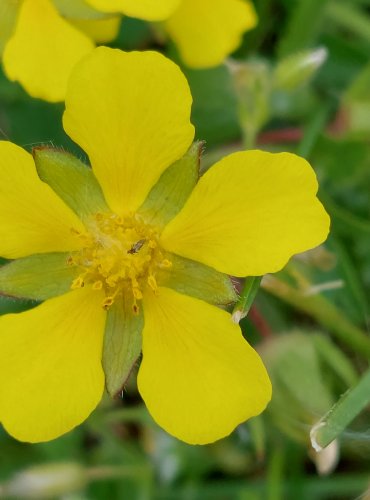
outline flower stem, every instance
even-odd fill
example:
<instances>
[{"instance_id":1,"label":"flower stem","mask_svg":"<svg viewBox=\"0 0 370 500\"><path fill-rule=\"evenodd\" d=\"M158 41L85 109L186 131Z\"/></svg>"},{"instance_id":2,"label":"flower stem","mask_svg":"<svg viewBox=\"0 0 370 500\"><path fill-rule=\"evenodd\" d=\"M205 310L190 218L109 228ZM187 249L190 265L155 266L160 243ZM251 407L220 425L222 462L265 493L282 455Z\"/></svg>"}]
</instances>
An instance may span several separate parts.
<instances>
[{"instance_id":1,"label":"flower stem","mask_svg":"<svg viewBox=\"0 0 370 500\"><path fill-rule=\"evenodd\" d=\"M232 318L235 323L239 323L241 319L247 316L253 303L259 289L262 278L261 275L257 277L249 277L245 279L242 291L239 300L235 306L232 314Z\"/></svg>"}]
</instances>

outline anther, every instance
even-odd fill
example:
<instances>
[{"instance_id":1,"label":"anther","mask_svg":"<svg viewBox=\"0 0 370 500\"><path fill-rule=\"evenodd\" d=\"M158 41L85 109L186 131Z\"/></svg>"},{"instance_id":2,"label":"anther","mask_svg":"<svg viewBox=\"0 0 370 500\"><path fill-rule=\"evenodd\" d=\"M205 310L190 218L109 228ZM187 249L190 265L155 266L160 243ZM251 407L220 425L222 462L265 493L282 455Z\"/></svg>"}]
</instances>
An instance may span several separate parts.
<instances>
[{"instance_id":1,"label":"anther","mask_svg":"<svg viewBox=\"0 0 370 500\"><path fill-rule=\"evenodd\" d=\"M172 266L172 262L170 260L166 259L165 259L161 261L160 266L160 267L165 268L171 268Z\"/></svg>"},{"instance_id":2,"label":"anther","mask_svg":"<svg viewBox=\"0 0 370 500\"><path fill-rule=\"evenodd\" d=\"M71 287L71 289L78 289L83 288L85 283L84 284L84 279L80 276L74 280L73 281Z\"/></svg>"},{"instance_id":3,"label":"anther","mask_svg":"<svg viewBox=\"0 0 370 500\"><path fill-rule=\"evenodd\" d=\"M67 263L68 266L71 266L75 264L74 260L72 256L69 256L66 263Z\"/></svg>"},{"instance_id":4,"label":"anther","mask_svg":"<svg viewBox=\"0 0 370 500\"><path fill-rule=\"evenodd\" d=\"M143 298L143 295L139 288L133 288L132 291L135 298L135 299L140 300Z\"/></svg>"},{"instance_id":5,"label":"anther","mask_svg":"<svg viewBox=\"0 0 370 500\"><path fill-rule=\"evenodd\" d=\"M155 292L159 291L158 290L158 288L156 280L154 276L153 275L149 275L147 279L147 281L151 289Z\"/></svg>"},{"instance_id":6,"label":"anther","mask_svg":"<svg viewBox=\"0 0 370 500\"><path fill-rule=\"evenodd\" d=\"M92 285L93 290L101 290L103 287L103 282L99 280L99 281L94 282L93 287Z\"/></svg>"}]
</instances>

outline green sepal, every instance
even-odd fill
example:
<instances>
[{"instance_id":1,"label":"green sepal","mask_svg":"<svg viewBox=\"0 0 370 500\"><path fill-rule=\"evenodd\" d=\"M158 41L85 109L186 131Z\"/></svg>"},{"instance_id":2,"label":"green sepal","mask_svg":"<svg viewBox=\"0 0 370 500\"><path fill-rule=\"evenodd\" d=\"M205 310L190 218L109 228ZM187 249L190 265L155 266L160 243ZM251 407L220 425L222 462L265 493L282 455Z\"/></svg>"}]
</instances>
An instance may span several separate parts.
<instances>
[{"instance_id":1,"label":"green sepal","mask_svg":"<svg viewBox=\"0 0 370 500\"><path fill-rule=\"evenodd\" d=\"M18 1L10 0L1 0L0 5L0 57L2 54L4 49L7 42L11 36L16 22L19 5Z\"/></svg>"},{"instance_id":2,"label":"green sepal","mask_svg":"<svg viewBox=\"0 0 370 500\"><path fill-rule=\"evenodd\" d=\"M229 276L219 272L212 268L192 260L181 257L170 253L168 257L172 264L171 268L161 269L157 275L157 281L160 286L164 286L175 290L180 293L194 297L215 305L225 305L233 303L238 299L235 289Z\"/></svg>"},{"instance_id":3,"label":"green sepal","mask_svg":"<svg viewBox=\"0 0 370 500\"><path fill-rule=\"evenodd\" d=\"M83 20L96 20L108 18L108 14L98 11L91 7L83 0L53 0L53 2L60 13L65 17L70 19Z\"/></svg>"},{"instance_id":4,"label":"green sepal","mask_svg":"<svg viewBox=\"0 0 370 500\"><path fill-rule=\"evenodd\" d=\"M144 217L147 223L162 228L180 211L198 181L200 159L203 143L201 142L195 142L184 156L165 171L148 195L145 201L137 212Z\"/></svg>"},{"instance_id":5,"label":"green sepal","mask_svg":"<svg viewBox=\"0 0 370 500\"><path fill-rule=\"evenodd\" d=\"M64 202L83 220L95 213L100 212L105 212L109 210L104 198L103 193L99 184L93 173L92 169L71 154L60 150L46 147L38 147L33 149L33 154L37 171L41 180L47 183Z\"/></svg>"},{"instance_id":6,"label":"green sepal","mask_svg":"<svg viewBox=\"0 0 370 500\"><path fill-rule=\"evenodd\" d=\"M69 291L76 273L75 269L68 264L69 253L52 253L48 254L38 254L15 260L0 267L0 294L6 295L19 298L25 298L35 300L45 300L65 293Z\"/></svg>"},{"instance_id":7,"label":"green sepal","mask_svg":"<svg viewBox=\"0 0 370 500\"><path fill-rule=\"evenodd\" d=\"M109 310L107 316L104 340L103 355L102 363L105 374L106 386L107 391L113 398L121 391L128 378L133 367L140 355L142 346L142 331L144 323L142 309L141 307L137 316L133 313L131 305L123 301L116 301Z\"/></svg>"}]
</instances>

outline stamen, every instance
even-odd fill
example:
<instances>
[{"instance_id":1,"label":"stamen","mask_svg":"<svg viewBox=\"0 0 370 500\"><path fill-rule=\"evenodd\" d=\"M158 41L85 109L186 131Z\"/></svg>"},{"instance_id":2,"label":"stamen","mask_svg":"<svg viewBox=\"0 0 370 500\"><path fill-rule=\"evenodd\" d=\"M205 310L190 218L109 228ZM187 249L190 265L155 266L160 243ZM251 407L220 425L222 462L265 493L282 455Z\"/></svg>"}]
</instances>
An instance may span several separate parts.
<instances>
[{"instance_id":1,"label":"stamen","mask_svg":"<svg viewBox=\"0 0 370 500\"><path fill-rule=\"evenodd\" d=\"M151 289L155 292L159 291L158 290L158 288L156 280L154 276L155 275L149 275L147 279L147 282Z\"/></svg>"},{"instance_id":2,"label":"stamen","mask_svg":"<svg viewBox=\"0 0 370 500\"><path fill-rule=\"evenodd\" d=\"M95 282L94 281L93 288L95 290L102 290L103 286L103 282L100 280Z\"/></svg>"},{"instance_id":3,"label":"stamen","mask_svg":"<svg viewBox=\"0 0 370 500\"><path fill-rule=\"evenodd\" d=\"M82 276L80 276L74 280L73 281L71 287L71 289L78 289L83 288L85 284Z\"/></svg>"},{"instance_id":4,"label":"stamen","mask_svg":"<svg viewBox=\"0 0 370 500\"><path fill-rule=\"evenodd\" d=\"M117 297L121 296L132 304L133 314L138 315L140 310L138 302L142 300L145 290L149 289L156 294L158 290L156 275L158 269L171 267L171 262L164 256L159 244L159 238L155 228L148 225L137 215L131 214L125 216L97 213L92 218L88 233L84 234L74 231L83 242L83 249L69 257L67 263L81 268L81 273L73 282L71 288L76 289L90 284L93 290L105 292L105 298L102 303L102 307L107 310L112 306Z\"/></svg>"},{"instance_id":5,"label":"stamen","mask_svg":"<svg viewBox=\"0 0 370 500\"><path fill-rule=\"evenodd\" d=\"M171 268L172 266L172 262L167 259L165 259L161 261L160 266L162 268Z\"/></svg>"}]
</instances>

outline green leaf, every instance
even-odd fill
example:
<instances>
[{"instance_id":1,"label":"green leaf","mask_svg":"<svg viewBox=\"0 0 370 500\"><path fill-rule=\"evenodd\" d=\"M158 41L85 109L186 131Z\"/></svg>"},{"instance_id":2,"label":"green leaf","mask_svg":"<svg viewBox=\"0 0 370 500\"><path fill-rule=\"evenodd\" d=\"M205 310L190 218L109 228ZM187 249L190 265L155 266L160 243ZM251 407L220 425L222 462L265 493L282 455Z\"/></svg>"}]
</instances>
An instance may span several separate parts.
<instances>
[{"instance_id":1,"label":"green leaf","mask_svg":"<svg viewBox=\"0 0 370 500\"><path fill-rule=\"evenodd\" d=\"M330 410L311 430L310 434L312 446L316 451L320 451L327 446L342 433L345 429L359 414L370 402L370 369L363 376L357 384L344 394Z\"/></svg>"},{"instance_id":2,"label":"green leaf","mask_svg":"<svg viewBox=\"0 0 370 500\"><path fill-rule=\"evenodd\" d=\"M358 7L351 2L342 2L332 1L328 3L327 14L329 19L333 24L337 24L343 28L362 38L368 42L370 42L370 21L365 10Z\"/></svg>"},{"instance_id":3,"label":"green leaf","mask_svg":"<svg viewBox=\"0 0 370 500\"><path fill-rule=\"evenodd\" d=\"M340 349L327 337L322 334L316 334L311 337L319 355L343 381L348 387L356 383L358 378L357 374L351 363Z\"/></svg>"},{"instance_id":4,"label":"green leaf","mask_svg":"<svg viewBox=\"0 0 370 500\"><path fill-rule=\"evenodd\" d=\"M134 315L130 306L127 302L122 301L120 302L115 302L109 310L107 316L106 326L104 339L103 358L103 367L106 379L106 387L109 394L113 397L117 395L122 389L129 376L134 365L140 355L142 344L142 332L144 321L141 308L138 316Z\"/></svg>"},{"instance_id":5,"label":"green leaf","mask_svg":"<svg viewBox=\"0 0 370 500\"><path fill-rule=\"evenodd\" d=\"M316 41L323 23L327 5L329 0L300 0L294 7L283 36L279 42L278 51L281 56L284 56L312 46Z\"/></svg>"},{"instance_id":6,"label":"green leaf","mask_svg":"<svg viewBox=\"0 0 370 500\"><path fill-rule=\"evenodd\" d=\"M174 289L180 293L194 297L216 305L224 305L232 303L237 300L237 295L230 277L198 262L172 254L167 257L173 263L171 268L162 269L157 276L158 285Z\"/></svg>"},{"instance_id":7,"label":"green leaf","mask_svg":"<svg viewBox=\"0 0 370 500\"><path fill-rule=\"evenodd\" d=\"M195 142L184 156L165 171L150 192L145 201L138 211L145 219L147 223L163 228L182 208L197 182L199 175L199 168L201 151L203 146L203 142Z\"/></svg>"},{"instance_id":8,"label":"green leaf","mask_svg":"<svg viewBox=\"0 0 370 500\"><path fill-rule=\"evenodd\" d=\"M259 352L266 366L274 388L272 400L268 410L277 426L286 434L295 440L306 442L307 438L307 426L312 425L318 415L328 411L334 400L325 378L325 373L320 364L317 351L309 333L305 333L298 331L292 331L286 334L278 335L262 345Z\"/></svg>"},{"instance_id":9,"label":"green leaf","mask_svg":"<svg viewBox=\"0 0 370 500\"><path fill-rule=\"evenodd\" d=\"M92 214L98 212L105 212L109 210L105 201L101 188L92 171L89 167L72 155L63 151L46 147L38 147L33 149L33 154L38 174L41 180L47 183L66 204L79 216L83 219L87 218Z\"/></svg>"},{"instance_id":10,"label":"green leaf","mask_svg":"<svg viewBox=\"0 0 370 500\"><path fill-rule=\"evenodd\" d=\"M69 253L51 253L49 254L40 254L30 256L13 261L0 267L0 293L6 295L10 296L35 300L45 300L68 292L75 277L75 272L73 268L67 264Z\"/></svg>"}]
</instances>

